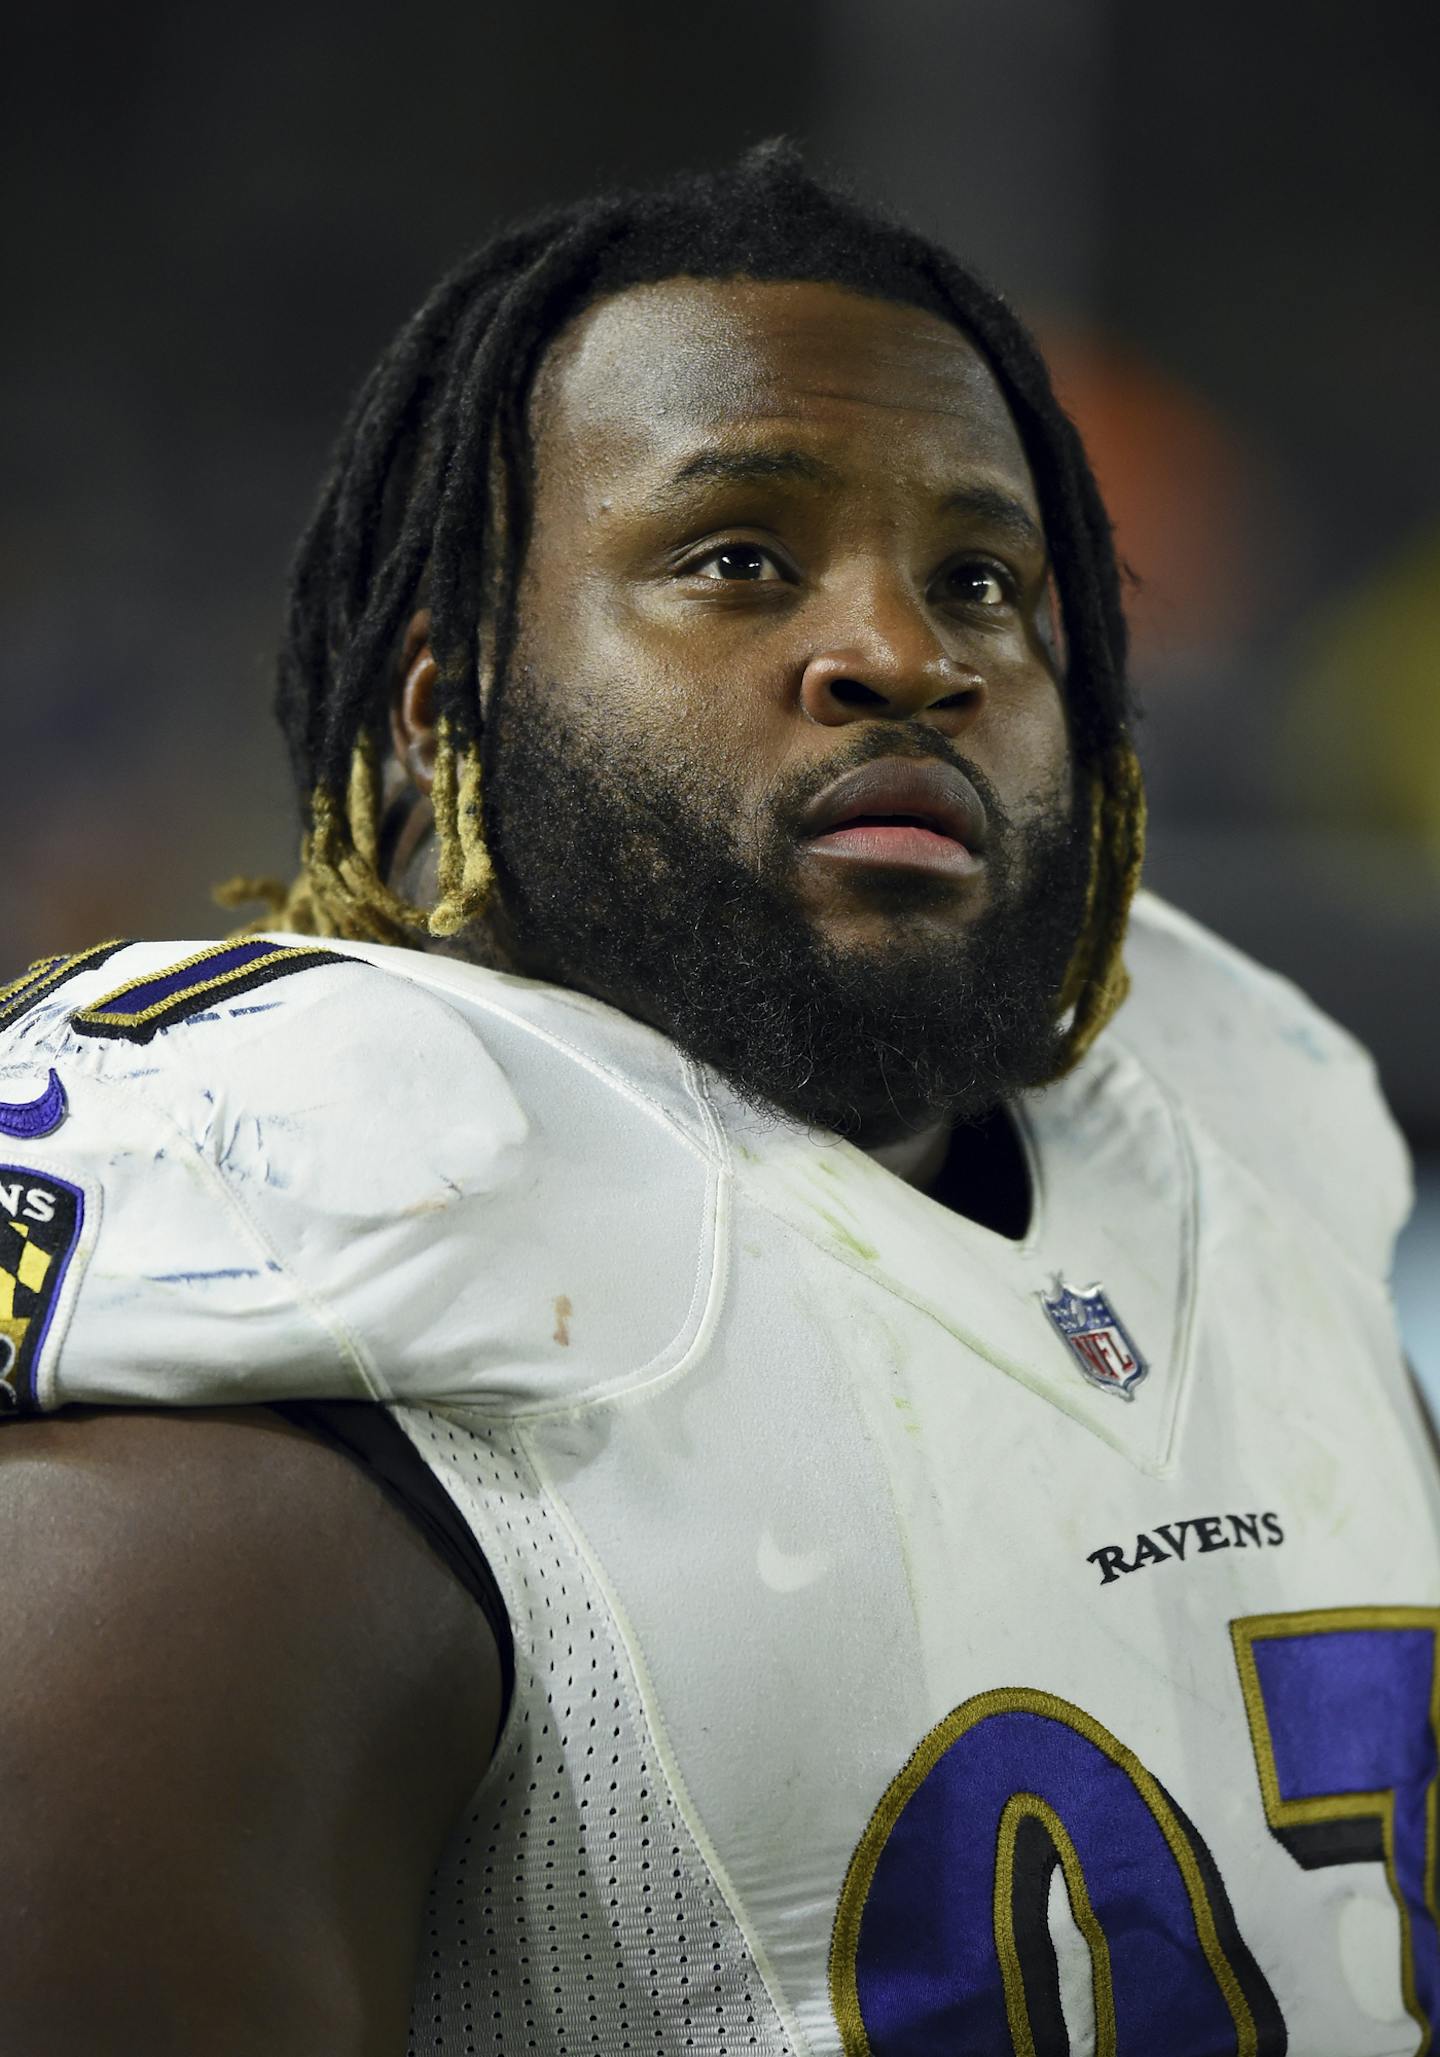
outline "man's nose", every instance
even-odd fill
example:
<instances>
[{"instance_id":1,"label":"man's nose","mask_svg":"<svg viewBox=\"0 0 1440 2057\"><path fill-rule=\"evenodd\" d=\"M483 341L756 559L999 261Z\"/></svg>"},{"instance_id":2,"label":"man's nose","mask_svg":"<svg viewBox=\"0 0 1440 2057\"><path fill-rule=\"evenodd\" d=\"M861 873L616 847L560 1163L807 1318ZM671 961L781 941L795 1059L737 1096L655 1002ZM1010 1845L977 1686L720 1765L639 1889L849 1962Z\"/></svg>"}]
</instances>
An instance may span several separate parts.
<instances>
[{"instance_id":1,"label":"man's nose","mask_svg":"<svg viewBox=\"0 0 1440 2057\"><path fill-rule=\"evenodd\" d=\"M973 721L986 695L985 681L979 673L950 650L920 596L904 589L899 579L873 582L805 659L801 685L801 704L810 719L827 724L888 711L900 719L939 709Z\"/></svg>"}]
</instances>

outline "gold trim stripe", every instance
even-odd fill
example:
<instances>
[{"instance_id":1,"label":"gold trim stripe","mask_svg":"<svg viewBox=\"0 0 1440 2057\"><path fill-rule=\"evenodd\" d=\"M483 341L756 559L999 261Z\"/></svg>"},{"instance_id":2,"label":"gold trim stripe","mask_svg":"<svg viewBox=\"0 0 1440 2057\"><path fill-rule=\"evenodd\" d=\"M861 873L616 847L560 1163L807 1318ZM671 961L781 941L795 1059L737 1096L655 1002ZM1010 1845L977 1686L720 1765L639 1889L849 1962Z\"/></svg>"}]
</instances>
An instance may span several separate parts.
<instances>
[{"instance_id":1,"label":"gold trim stripe","mask_svg":"<svg viewBox=\"0 0 1440 2057\"><path fill-rule=\"evenodd\" d=\"M186 1019L229 992L240 994L264 983L326 963L354 963L359 960L327 947L299 947L289 944L259 946L252 955L209 978L196 980L140 1008L126 1008L120 1004L132 995L234 953L246 945L231 941L211 946L188 957L138 976L75 1012L70 1017L72 1026L82 1034L121 1037L143 1043L171 1022Z\"/></svg>"},{"instance_id":2,"label":"gold trim stripe","mask_svg":"<svg viewBox=\"0 0 1440 2057\"><path fill-rule=\"evenodd\" d=\"M158 1018L175 1006L206 995L286 960L308 962L331 952L298 951L292 946L278 945L209 980L188 985L143 1009L128 1011L114 1005L132 993L234 951L241 946L233 943L214 946L132 980L76 1012L75 1019L88 1025L116 1029L140 1026Z\"/></svg>"},{"instance_id":3,"label":"gold trim stripe","mask_svg":"<svg viewBox=\"0 0 1440 2057\"><path fill-rule=\"evenodd\" d=\"M69 978L94 965L125 946L124 939L112 938L73 954L60 954L39 959L17 978L0 988L0 1026L16 1019L30 1007Z\"/></svg>"}]
</instances>

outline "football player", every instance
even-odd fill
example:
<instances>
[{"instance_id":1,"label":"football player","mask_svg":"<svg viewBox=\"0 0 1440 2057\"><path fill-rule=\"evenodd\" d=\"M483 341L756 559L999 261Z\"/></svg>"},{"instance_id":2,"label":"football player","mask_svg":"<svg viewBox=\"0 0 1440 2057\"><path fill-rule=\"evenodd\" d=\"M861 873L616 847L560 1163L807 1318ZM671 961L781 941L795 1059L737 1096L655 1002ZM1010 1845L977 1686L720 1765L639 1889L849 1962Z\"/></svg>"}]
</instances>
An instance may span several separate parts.
<instances>
[{"instance_id":1,"label":"football player","mask_svg":"<svg viewBox=\"0 0 1440 2057\"><path fill-rule=\"evenodd\" d=\"M443 281L363 385L296 564L278 696L304 814L302 871L239 936L96 946L42 960L0 993L1 1841L12 1940L0 1989L0 2048L55 2057L657 2053L1387 2057L1427 2048L1440 2011L1436 1846L1440 1498L1386 1283L1410 1169L1366 1052L1295 989L1139 887L1144 813L1111 532L1083 451L1016 316L947 254L812 179L784 145L723 172L561 210L490 243Z\"/></svg>"}]
</instances>

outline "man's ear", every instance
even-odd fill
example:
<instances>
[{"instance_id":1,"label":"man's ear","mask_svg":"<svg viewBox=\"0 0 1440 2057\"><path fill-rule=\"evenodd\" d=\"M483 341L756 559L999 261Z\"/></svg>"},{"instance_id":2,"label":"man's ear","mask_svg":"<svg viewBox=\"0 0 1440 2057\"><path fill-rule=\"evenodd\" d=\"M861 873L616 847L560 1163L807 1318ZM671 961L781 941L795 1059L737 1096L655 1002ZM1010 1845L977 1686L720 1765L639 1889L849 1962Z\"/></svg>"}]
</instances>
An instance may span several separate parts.
<instances>
[{"instance_id":1,"label":"man's ear","mask_svg":"<svg viewBox=\"0 0 1440 2057\"><path fill-rule=\"evenodd\" d=\"M428 795L433 782L436 746L435 698L438 670L430 644L431 616L427 608L413 614L406 631L400 659L399 677L391 703L391 730L395 754L414 786Z\"/></svg>"}]
</instances>

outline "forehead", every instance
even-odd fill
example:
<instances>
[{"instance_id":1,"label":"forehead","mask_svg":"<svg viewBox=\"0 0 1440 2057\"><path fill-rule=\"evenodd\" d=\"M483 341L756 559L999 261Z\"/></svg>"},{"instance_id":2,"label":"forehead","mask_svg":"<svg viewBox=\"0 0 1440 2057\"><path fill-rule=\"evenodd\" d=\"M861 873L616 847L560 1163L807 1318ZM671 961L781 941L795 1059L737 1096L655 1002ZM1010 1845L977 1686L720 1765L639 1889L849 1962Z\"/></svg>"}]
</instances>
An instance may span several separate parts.
<instances>
[{"instance_id":1,"label":"forehead","mask_svg":"<svg viewBox=\"0 0 1440 2057\"><path fill-rule=\"evenodd\" d=\"M1034 509L1034 488L1018 431L993 374L977 348L956 327L929 312L830 284L675 278L627 289L591 306L556 340L536 380L533 407L540 484L559 474L571 489L603 489L676 458L701 441L739 431L800 430L852 459L949 479L958 468L1005 483Z\"/></svg>"}]
</instances>

